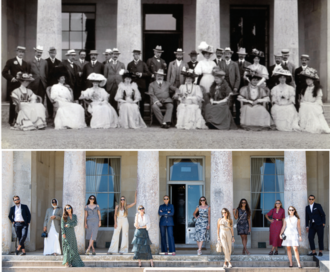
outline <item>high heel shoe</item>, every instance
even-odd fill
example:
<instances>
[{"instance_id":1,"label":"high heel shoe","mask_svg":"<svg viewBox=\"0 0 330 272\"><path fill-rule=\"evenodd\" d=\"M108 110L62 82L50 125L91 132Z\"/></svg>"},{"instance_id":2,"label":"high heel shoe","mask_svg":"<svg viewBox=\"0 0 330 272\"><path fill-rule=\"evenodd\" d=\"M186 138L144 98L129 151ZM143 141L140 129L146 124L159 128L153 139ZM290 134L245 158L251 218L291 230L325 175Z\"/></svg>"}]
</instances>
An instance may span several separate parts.
<instances>
[{"instance_id":1,"label":"high heel shoe","mask_svg":"<svg viewBox=\"0 0 330 272\"><path fill-rule=\"evenodd\" d=\"M154 267L154 265L150 263L150 267Z\"/></svg>"},{"instance_id":2,"label":"high heel shoe","mask_svg":"<svg viewBox=\"0 0 330 272\"><path fill-rule=\"evenodd\" d=\"M91 254L90 253L89 249L87 249L85 254L87 255Z\"/></svg>"}]
</instances>

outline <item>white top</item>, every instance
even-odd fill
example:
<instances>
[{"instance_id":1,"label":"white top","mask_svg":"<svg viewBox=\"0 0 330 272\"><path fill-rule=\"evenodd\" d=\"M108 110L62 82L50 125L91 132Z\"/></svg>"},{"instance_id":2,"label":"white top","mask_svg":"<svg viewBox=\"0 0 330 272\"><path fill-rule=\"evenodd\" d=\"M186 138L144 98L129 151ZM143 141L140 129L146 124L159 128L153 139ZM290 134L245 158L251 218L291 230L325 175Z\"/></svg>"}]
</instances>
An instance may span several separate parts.
<instances>
[{"instance_id":1,"label":"white top","mask_svg":"<svg viewBox=\"0 0 330 272\"><path fill-rule=\"evenodd\" d=\"M299 246L299 236L297 224L298 220L299 219L295 216L289 217L291 216L287 216L285 219L286 224L286 228L284 232L287 237L282 243L283 246Z\"/></svg>"},{"instance_id":2,"label":"white top","mask_svg":"<svg viewBox=\"0 0 330 272\"><path fill-rule=\"evenodd\" d=\"M311 213L313 213L313 207L314 203L308 206L310 206ZM314 222L314 219L312 219L312 222Z\"/></svg>"},{"instance_id":3,"label":"white top","mask_svg":"<svg viewBox=\"0 0 330 272\"><path fill-rule=\"evenodd\" d=\"M182 62L182 60L176 60L177 65L179 68Z\"/></svg>"},{"instance_id":4,"label":"white top","mask_svg":"<svg viewBox=\"0 0 330 272\"><path fill-rule=\"evenodd\" d=\"M318 90L316 98L315 96L314 98L313 93L314 85L307 87L305 92L303 96L301 98L301 102L309 102L318 104L322 106L323 104L322 99L323 93L321 89Z\"/></svg>"},{"instance_id":5,"label":"white top","mask_svg":"<svg viewBox=\"0 0 330 272\"><path fill-rule=\"evenodd\" d=\"M16 58L18 61L21 66L22 64L22 59L17 56L16 57Z\"/></svg>"},{"instance_id":6,"label":"white top","mask_svg":"<svg viewBox=\"0 0 330 272\"><path fill-rule=\"evenodd\" d=\"M15 222L24 221L23 217L22 216L21 203L19 206L15 205L15 215L14 220Z\"/></svg>"},{"instance_id":7,"label":"white top","mask_svg":"<svg viewBox=\"0 0 330 272\"><path fill-rule=\"evenodd\" d=\"M206 74L212 74L212 71L215 66L217 66L215 62L213 60L209 59L206 59L199 61L194 70L197 75Z\"/></svg>"},{"instance_id":8,"label":"white top","mask_svg":"<svg viewBox=\"0 0 330 272\"><path fill-rule=\"evenodd\" d=\"M142 227L146 226L146 229L149 230L151 226L150 223L150 219L148 215L144 214L142 219L142 217L141 217L140 213L137 213L135 217L135 221L134 226L137 227L137 226Z\"/></svg>"},{"instance_id":9,"label":"white top","mask_svg":"<svg viewBox=\"0 0 330 272\"><path fill-rule=\"evenodd\" d=\"M56 101L71 102L73 98L72 97L70 90L65 86L61 84L54 84L51 89L51 99L52 99Z\"/></svg>"}]
</instances>

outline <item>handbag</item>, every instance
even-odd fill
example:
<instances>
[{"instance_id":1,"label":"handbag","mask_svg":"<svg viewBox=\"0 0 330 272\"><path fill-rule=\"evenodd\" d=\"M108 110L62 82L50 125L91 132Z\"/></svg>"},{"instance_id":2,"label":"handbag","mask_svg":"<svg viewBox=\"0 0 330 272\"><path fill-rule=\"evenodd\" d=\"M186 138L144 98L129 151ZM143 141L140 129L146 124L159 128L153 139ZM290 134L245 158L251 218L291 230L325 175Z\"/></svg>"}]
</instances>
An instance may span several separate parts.
<instances>
[{"instance_id":1,"label":"handbag","mask_svg":"<svg viewBox=\"0 0 330 272\"><path fill-rule=\"evenodd\" d=\"M238 220L236 224L234 224L233 228L237 228L237 224L245 213L247 212L245 211Z\"/></svg>"},{"instance_id":2,"label":"handbag","mask_svg":"<svg viewBox=\"0 0 330 272\"><path fill-rule=\"evenodd\" d=\"M286 240L287 237L284 233L281 235L282 239L282 240Z\"/></svg>"},{"instance_id":3,"label":"handbag","mask_svg":"<svg viewBox=\"0 0 330 272\"><path fill-rule=\"evenodd\" d=\"M222 248L221 241L218 240L216 246L216 251L218 252L222 252Z\"/></svg>"},{"instance_id":4,"label":"handbag","mask_svg":"<svg viewBox=\"0 0 330 272\"><path fill-rule=\"evenodd\" d=\"M47 232L43 232L41 235L42 238L47 238L48 236Z\"/></svg>"}]
</instances>

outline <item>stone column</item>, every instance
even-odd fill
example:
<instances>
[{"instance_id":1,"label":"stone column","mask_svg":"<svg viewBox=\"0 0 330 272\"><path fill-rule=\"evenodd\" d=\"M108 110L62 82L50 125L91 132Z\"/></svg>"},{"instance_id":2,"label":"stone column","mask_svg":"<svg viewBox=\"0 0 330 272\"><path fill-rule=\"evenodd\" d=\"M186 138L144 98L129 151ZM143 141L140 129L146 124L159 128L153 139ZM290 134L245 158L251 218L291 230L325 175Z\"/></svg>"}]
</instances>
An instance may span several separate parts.
<instances>
[{"instance_id":1,"label":"stone column","mask_svg":"<svg viewBox=\"0 0 330 272\"><path fill-rule=\"evenodd\" d=\"M85 239L84 216L84 212L86 193L86 151L65 151L64 158L63 188L63 209L66 204L70 204L73 209L73 213L77 215L78 224L75 228L75 232L77 240L79 254L85 253Z\"/></svg>"},{"instance_id":2,"label":"stone column","mask_svg":"<svg viewBox=\"0 0 330 272\"><path fill-rule=\"evenodd\" d=\"M309 247L308 236L306 232L305 223L305 208L307 205L307 185L306 162L306 155L305 151L285 151L284 154L284 206L286 217L289 206L294 206L297 211L300 218L300 224L302 237L302 241L299 248L300 252L304 254L307 253Z\"/></svg>"},{"instance_id":3,"label":"stone column","mask_svg":"<svg viewBox=\"0 0 330 272\"><path fill-rule=\"evenodd\" d=\"M10 207L14 205L13 202L13 171L13 151L2 151L2 254L9 254L11 251L12 229L12 224L8 218Z\"/></svg>"},{"instance_id":4,"label":"stone column","mask_svg":"<svg viewBox=\"0 0 330 272\"><path fill-rule=\"evenodd\" d=\"M31 172L31 151L14 151L13 158L14 163L13 164L14 177L13 190L14 195L18 195L21 199L21 203L27 205L32 213L32 195ZM26 241L26 249L29 251L35 251L35 241L31 241L30 237L31 235L31 228L37 228L31 224L30 224L28 233Z\"/></svg>"},{"instance_id":5,"label":"stone column","mask_svg":"<svg viewBox=\"0 0 330 272\"><path fill-rule=\"evenodd\" d=\"M141 0L121 0L117 2L118 7L117 12L117 47L121 53L120 57L120 61L124 63L126 68L129 62L133 60L132 51L135 49L142 51L142 21Z\"/></svg>"},{"instance_id":6,"label":"stone column","mask_svg":"<svg viewBox=\"0 0 330 272\"><path fill-rule=\"evenodd\" d=\"M283 49L290 49L291 55L289 60L297 66L298 66L299 62L299 50L298 27L298 5L297 0L274 0L274 53L279 52Z\"/></svg>"},{"instance_id":7,"label":"stone column","mask_svg":"<svg viewBox=\"0 0 330 272\"><path fill-rule=\"evenodd\" d=\"M211 217L211 224L210 228L211 238L211 254L219 254L216 252L217 234L217 223L218 219L222 216L221 212L222 208L227 208L232 215L233 207L233 176L232 155L232 151L211 151L211 176L210 195Z\"/></svg>"},{"instance_id":8,"label":"stone column","mask_svg":"<svg viewBox=\"0 0 330 272\"><path fill-rule=\"evenodd\" d=\"M42 57L47 59L48 55L48 51L51 46L54 46L57 50L57 58L61 60L62 58L62 0L51 0L53 1L45 0L38 0L37 17L37 45L43 45L44 49Z\"/></svg>"},{"instance_id":9,"label":"stone column","mask_svg":"<svg viewBox=\"0 0 330 272\"><path fill-rule=\"evenodd\" d=\"M136 207L142 204L145 208L145 211L148 215L151 221L151 228L149 231L149 236L152 243L151 248L152 254L159 254L159 234L160 236L158 211L159 205L159 151L138 151L138 157L137 180L137 203Z\"/></svg>"},{"instance_id":10,"label":"stone column","mask_svg":"<svg viewBox=\"0 0 330 272\"><path fill-rule=\"evenodd\" d=\"M216 47L220 47L220 0L196 0L196 50L198 45L199 45L201 41L205 41L215 49ZM201 53L198 58L202 59Z\"/></svg>"}]
</instances>

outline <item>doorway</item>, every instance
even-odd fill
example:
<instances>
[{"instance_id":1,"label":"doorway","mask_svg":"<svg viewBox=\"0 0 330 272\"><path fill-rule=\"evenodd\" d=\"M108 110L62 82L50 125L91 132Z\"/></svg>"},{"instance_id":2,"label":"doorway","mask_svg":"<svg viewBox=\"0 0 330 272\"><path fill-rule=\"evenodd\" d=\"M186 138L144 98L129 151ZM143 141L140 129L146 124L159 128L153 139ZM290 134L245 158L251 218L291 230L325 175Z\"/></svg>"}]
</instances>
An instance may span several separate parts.
<instances>
[{"instance_id":1,"label":"doorway","mask_svg":"<svg viewBox=\"0 0 330 272\"><path fill-rule=\"evenodd\" d=\"M260 60L260 63L268 67L269 63L269 6L238 6L232 5L230 8L230 44L231 48L234 52L232 58L234 61L238 60L237 50L241 47L246 48L246 52L249 54L255 48L265 53L265 58ZM246 59L251 62L253 62L253 59L247 55Z\"/></svg>"},{"instance_id":2,"label":"doorway","mask_svg":"<svg viewBox=\"0 0 330 272\"><path fill-rule=\"evenodd\" d=\"M174 53L177 49L183 47L183 4L143 4L143 59L145 62L150 58L154 56L153 49L158 45L162 46L163 51L161 58L163 58L167 64L175 59L175 55Z\"/></svg>"}]
</instances>

